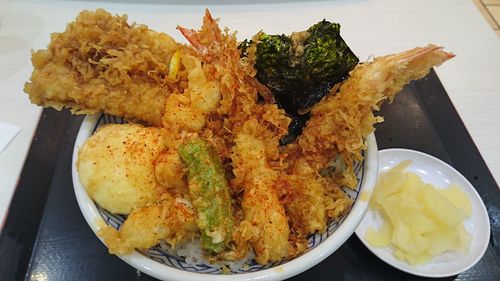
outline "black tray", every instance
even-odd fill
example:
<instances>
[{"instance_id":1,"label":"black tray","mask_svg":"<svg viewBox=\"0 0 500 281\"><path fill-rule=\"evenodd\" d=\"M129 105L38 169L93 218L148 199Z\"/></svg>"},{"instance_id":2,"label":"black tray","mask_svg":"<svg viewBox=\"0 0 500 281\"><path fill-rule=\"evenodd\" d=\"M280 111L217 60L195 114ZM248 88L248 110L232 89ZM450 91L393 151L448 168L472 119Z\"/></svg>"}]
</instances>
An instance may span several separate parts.
<instances>
[{"instance_id":1,"label":"black tray","mask_svg":"<svg viewBox=\"0 0 500 281\"><path fill-rule=\"evenodd\" d=\"M155 280L139 272L115 256L109 255L105 246L99 241L85 221L78 207L73 190L71 175L71 158L75 139L83 118L79 116L73 116L66 111L59 112L47 108L43 113L14 195L9 214L0 237L0 280L95 280ZM435 156L455 167L473 184L481 196L489 212L492 234L487 252L474 267L460 275L442 279L449 280L500 280L500 191L435 73L431 72L426 78L409 84L392 104L384 105L381 113L387 121L377 126L376 135L379 149L399 147L419 150ZM376 257L353 234L342 247L321 263L291 280L420 280L427 279L407 274L391 267Z\"/></svg>"}]
</instances>

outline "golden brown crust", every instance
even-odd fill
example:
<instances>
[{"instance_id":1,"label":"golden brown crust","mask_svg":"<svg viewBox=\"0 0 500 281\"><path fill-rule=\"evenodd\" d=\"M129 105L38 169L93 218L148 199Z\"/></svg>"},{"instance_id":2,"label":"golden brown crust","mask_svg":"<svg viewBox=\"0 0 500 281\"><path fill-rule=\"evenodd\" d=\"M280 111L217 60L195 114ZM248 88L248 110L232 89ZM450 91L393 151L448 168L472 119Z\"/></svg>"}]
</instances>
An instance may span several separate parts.
<instances>
[{"instance_id":1,"label":"golden brown crust","mask_svg":"<svg viewBox=\"0 0 500 281\"><path fill-rule=\"evenodd\" d=\"M146 249L159 243L161 239L173 246L179 243L193 238L195 234L198 230L195 222L196 216L193 208L187 200L180 198L176 198L164 193L159 203L150 205L136 210L131 213L119 230L115 229L109 225L99 231L98 235L103 239L111 254L126 254L138 249Z\"/></svg>"},{"instance_id":2,"label":"golden brown crust","mask_svg":"<svg viewBox=\"0 0 500 281\"><path fill-rule=\"evenodd\" d=\"M297 145L290 147L289 153L294 154L294 158L306 158L310 165L318 170L325 167L329 161L340 154L347 167L342 176L337 177L337 183L351 187L355 186L357 181L352 170L354 161L363 160L362 151L367 148L363 138L375 130L373 125L383 121L383 118L374 116L373 112L378 110L381 103L387 99L392 100L397 93L410 81L424 77L433 66L437 66L454 56L445 52L435 45L430 45L422 48L417 48L397 54L377 58L372 62L359 65L350 73L350 77L341 85L338 93L333 91L311 110L311 118L297 140Z\"/></svg>"},{"instance_id":3,"label":"golden brown crust","mask_svg":"<svg viewBox=\"0 0 500 281\"><path fill-rule=\"evenodd\" d=\"M162 186L157 183L155 179L154 163L161 154L166 145L159 128L142 126L137 124L110 124L99 128L95 134L90 137L80 149L77 162L77 167L80 181L85 188L90 197L102 207L115 214L128 214L136 209L157 201L158 197L164 191Z\"/></svg>"},{"instance_id":4,"label":"golden brown crust","mask_svg":"<svg viewBox=\"0 0 500 281\"><path fill-rule=\"evenodd\" d=\"M256 261L262 264L279 261L289 256L291 247L288 241L290 234L290 230L285 210L280 201L275 187L279 179L279 172L272 169L269 165L266 150L265 138L268 133L264 127L260 127L256 119L250 119L245 123L240 132L236 135L232 158L234 167L233 171L237 179L241 180L241 184L244 189L241 206L244 213L244 219L237 228L234 239L239 243L250 242L256 254Z\"/></svg>"},{"instance_id":5,"label":"golden brown crust","mask_svg":"<svg viewBox=\"0 0 500 281\"><path fill-rule=\"evenodd\" d=\"M132 212L120 231L107 227L99 233L113 253L127 253L137 248L148 248L163 238L172 245L193 236L195 215L184 198L188 198L184 168L177 154L178 146L193 136L200 136L210 144L223 161L231 187L237 226L228 250L216 257L231 260L243 258L251 248L255 251L257 263L265 264L298 255L306 251L308 235L325 230L328 222L343 215L353 203L341 189L341 185L356 186L353 163L362 159L365 137L374 130L374 124L383 120L373 114L384 100L391 99L409 81L423 77L433 65L438 65L452 56L432 45L389 56L358 66L342 85L336 85L329 95L311 110L311 118L297 141L282 148L278 142L287 132L291 120L276 104L270 91L255 79L255 45L249 49L247 57L241 58L235 34L220 30L216 20L206 11L201 31L178 28L193 47L179 45L166 35L152 31L141 25L128 25L126 16L112 16L101 9L94 12L83 11L74 23L70 23L65 32L54 34L48 49L35 52L32 59L35 69L25 89L33 103L58 108L68 107L77 113L104 112L162 127L155 128L163 141L153 160L148 158L148 175L164 196L151 192L150 200ZM332 159L340 160L341 170L327 176L320 171L331 164Z\"/></svg>"},{"instance_id":6,"label":"golden brown crust","mask_svg":"<svg viewBox=\"0 0 500 281\"><path fill-rule=\"evenodd\" d=\"M38 105L60 109L67 107L75 113L95 113L102 112L144 122L149 124L160 125L166 97L182 84L168 78L169 63L173 54L180 46L168 35L150 30L145 25L127 24L127 16L113 16L101 9L94 12L84 11L79 14L75 22L69 24L64 32L52 34L50 43L47 49L33 52L32 59L34 70L30 82L26 83L24 90L28 93L32 102Z\"/></svg>"}]
</instances>

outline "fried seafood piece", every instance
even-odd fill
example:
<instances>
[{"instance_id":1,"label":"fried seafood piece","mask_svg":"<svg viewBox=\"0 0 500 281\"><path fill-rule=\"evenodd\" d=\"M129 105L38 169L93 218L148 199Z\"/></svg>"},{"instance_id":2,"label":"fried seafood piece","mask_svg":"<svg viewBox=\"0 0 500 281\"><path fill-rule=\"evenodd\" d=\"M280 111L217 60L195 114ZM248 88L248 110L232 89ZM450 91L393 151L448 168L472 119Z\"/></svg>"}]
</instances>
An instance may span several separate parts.
<instances>
[{"instance_id":1,"label":"fried seafood piece","mask_svg":"<svg viewBox=\"0 0 500 281\"><path fill-rule=\"evenodd\" d=\"M332 92L311 110L311 117L302 133L297 140L297 145L289 146L289 152L292 158L304 158L317 171L326 167L329 161L339 155L344 162L345 168L342 174L336 177L339 184L354 187L357 181L353 171L353 162L362 159L362 150L367 148L363 138L374 131L374 124L384 121L382 117L374 116L373 112L378 111L382 102L388 98L391 102L396 93L400 92L410 81L422 78L427 75L433 66L438 66L455 55L442 51L442 48L434 45L423 47L415 48L401 53L375 58L373 62L369 62L358 65L350 74L349 78L341 85L337 93Z\"/></svg>"},{"instance_id":2,"label":"fried seafood piece","mask_svg":"<svg viewBox=\"0 0 500 281\"><path fill-rule=\"evenodd\" d=\"M183 54L180 56L182 65L187 73L187 87L183 93L175 93L169 96L166 101L165 112L162 121L163 126L174 134L178 134L179 130L185 130L191 132L198 132L202 130L206 124L207 115L215 111L218 107L221 97L219 85L218 81L208 79L203 70L201 60L188 54Z\"/></svg>"},{"instance_id":3,"label":"fried seafood piece","mask_svg":"<svg viewBox=\"0 0 500 281\"><path fill-rule=\"evenodd\" d=\"M235 144L233 148L233 171L236 177L241 179L244 190L241 206L244 213L244 219L235 231L235 238L237 244L249 240L256 255L256 261L261 264L278 261L290 255L291 247L289 242L290 230L285 210L279 200L277 192L274 186L278 184L278 172L269 167L266 157L266 146L264 142L266 133L255 119L251 119L244 124L242 131L235 136Z\"/></svg>"},{"instance_id":4,"label":"fried seafood piece","mask_svg":"<svg viewBox=\"0 0 500 281\"><path fill-rule=\"evenodd\" d=\"M206 121L206 128L200 132L201 136L209 142L222 157L224 161L231 161L231 148L234 136L239 132L245 122L251 118L257 118L261 126L268 128L275 133L273 137L265 141L269 159L276 163L280 163L279 146L274 141L274 136L282 137L286 134L291 119L276 104L270 91L255 78L256 71L253 65L255 61L255 55L241 58L241 51L235 33L230 33L227 29L223 31L219 28L217 21L213 19L210 13L206 10L201 31L178 27L181 32L193 46L197 57L202 63L203 72L207 81L217 81L220 94L216 110L208 115Z\"/></svg>"},{"instance_id":5,"label":"fried seafood piece","mask_svg":"<svg viewBox=\"0 0 500 281\"><path fill-rule=\"evenodd\" d=\"M254 57L241 58L235 34L221 31L217 23L207 10L204 17L202 29L197 31L179 27L180 30L197 51L199 58L204 62L203 69L214 80L219 81L221 98L218 108L211 116L206 128L202 133L203 137L216 146L216 150L231 164L235 178L230 182L234 194L243 194L242 203L243 221L237 227L233 236L236 244L236 256L226 255L230 260L243 253L249 242L255 253L257 262L265 264L290 256L291 246L289 242L290 232L285 211L279 200L279 181L284 157L279 148L279 139L286 134L290 119L276 105L269 90L255 79L256 72L253 66ZM233 147L228 152L227 147ZM260 96L262 101L258 102Z\"/></svg>"},{"instance_id":6,"label":"fried seafood piece","mask_svg":"<svg viewBox=\"0 0 500 281\"><path fill-rule=\"evenodd\" d=\"M326 211L325 182L312 167L310 167L306 161L295 161L292 171L287 175L287 179L290 185L292 193L292 199L286 200L284 204L292 229L302 237L315 233L317 231L321 232L326 229L327 218Z\"/></svg>"},{"instance_id":7,"label":"fried seafood piece","mask_svg":"<svg viewBox=\"0 0 500 281\"><path fill-rule=\"evenodd\" d=\"M178 56L173 56L181 47L168 35L150 30L145 25L127 24L127 15L113 16L100 8L95 11L84 11L79 14L75 22L68 24L64 32L51 34L51 41L46 50L39 50L32 53L32 63L34 67L30 82L26 83L24 90L29 96L32 103L46 107L52 107L57 109L70 108L73 113L95 113L102 112L134 120L139 120L152 125L160 125L165 108L165 100L171 92L178 91L182 92L183 85L178 66Z\"/></svg>"},{"instance_id":8,"label":"fried seafood piece","mask_svg":"<svg viewBox=\"0 0 500 281\"><path fill-rule=\"evenodd\" d=\"M109 225L99 230L98 235L104 242L111 254L116 254L120 255L130 253L136 249L147 249L159 243L162 238L164 240L173 247L180 242L187 241L193 238L198 229L195 222L196 215L189 201L180 197L175 198L167 193L162 195L159 203L150 205L133 211L118 230Z\"/></svg>"},{"instance_id":9,"label":"fried seafood piece","mask_svg":"<svg viewBox=\"0 0 500 281\"><path fill-rule=\"evenodd\" d=\"M128 214L134 210L140 208L157 201L160 194L164 192L164 188L156 181L154 163L167 145L162 136L161 129L153 127L144 127L139 124L111 124L99 128L96 133L89 138L80 149L78 154L77 167L80 180L90 197L102 207L114 214Z\"/></svg>"},{"instance_id":10,"label":"fried seafood piece","mask_svg":"<svg viewBox=\"0 0 500 281\"><path fill-rule=\"evenodd\" d=\"M338 219L347 212L353 203L353 200L342 190L340 185L335 181L335 177L322 177L322 180L326 183L324 184L325 194L325 208L326 214L328 219Z\"/></svg>"},{"instance_id":11,"label":"fried seafood piece","mask_svg":"<svg viewBox=\"0 0 500 281\"><path fill-rule=\"evenodd\" d=\"M327 222L333 219L337 219L347 211L352 204L352 201L334 180L334 177L323 177L304 159L300 159L294 162L286 177L286 179L290 187L290 194L288 199L283 202L289 219L292 230L297 234L299 238L304 238L316 232L323 232L327 226Z\"/></svg>"}]
</instances>

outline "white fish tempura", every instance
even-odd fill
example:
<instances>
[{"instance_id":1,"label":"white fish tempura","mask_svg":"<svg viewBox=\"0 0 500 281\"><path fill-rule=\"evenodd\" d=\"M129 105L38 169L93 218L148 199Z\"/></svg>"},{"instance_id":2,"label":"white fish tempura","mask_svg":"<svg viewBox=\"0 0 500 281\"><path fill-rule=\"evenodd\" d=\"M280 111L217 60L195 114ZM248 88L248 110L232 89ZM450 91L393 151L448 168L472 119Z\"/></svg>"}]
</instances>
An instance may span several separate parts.
<instances>
[{"instance_id":1,"label":"white fish tempura","mask_svg":"<svg viewBox=\"0 0 500 281\"><path fill-rule=\"evenodd\" d=\"M174 248L176 244L192 239L198 231L195 221L196 219L196 214L189 201L179 198L175 198L165 193L158 204L154 204L146 207L134 210L128 217L118 231L109 225L99 231L98 235L103 239L111 254L126 254L138 249L146 249L159 243L161 238Z\"/></svg>"}]
</instances>

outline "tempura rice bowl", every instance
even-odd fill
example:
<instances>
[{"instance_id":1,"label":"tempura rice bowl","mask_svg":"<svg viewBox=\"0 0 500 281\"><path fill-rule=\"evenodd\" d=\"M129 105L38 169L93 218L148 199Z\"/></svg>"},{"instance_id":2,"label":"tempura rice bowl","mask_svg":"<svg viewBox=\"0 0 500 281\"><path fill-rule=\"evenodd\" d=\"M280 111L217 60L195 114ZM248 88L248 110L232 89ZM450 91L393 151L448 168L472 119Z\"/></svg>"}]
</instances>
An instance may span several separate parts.
<instances>
[{"instance_id":1,"label":"tempura rice bowl","mask_svg":"<svg viewBox=\"0 0 500 281\"><path fill-rule=\"evenodd\" d=\"M339 220L331 221L323 234L316 233L308 238L308 249L301 255L296 258L268 264L264 266L257 263L249 256L249 263L242 266L242 262L224 266L224 270L219 266L212 265L200 260L201 250L198 245L183 245L175 250L163 243L144 251L118 256L123 260L140 271L162 280L196 280L205 281L210 274L210 280L281 280L298 274L314 266L326 258L341 246L354 232L367 210L369 199L372 194L378 172L377 145L373 132L366 138L367 148L363 153L365 160L355 164L354 169L358 182L355 190L346 187L342 188L354 202L353 206ZM96 130L99 126L110 123L123 123L123 119L112 116L102 114L100 115L89 115L84 119L75 143L72 162L72 173L74 189L79 206L87 222L95 234L108 223L117 229L123 223L126 217L119 215L112 215L97 205L89 196L79 180L76 164L79 149L84 143ZM189 256L184 257L178 254Z\"/></svg>"}]
</instances>

